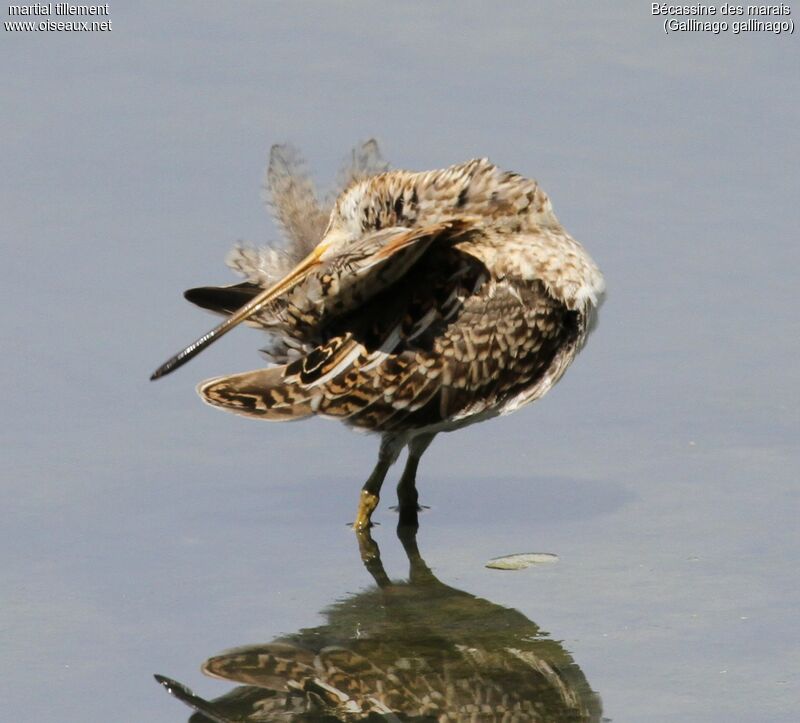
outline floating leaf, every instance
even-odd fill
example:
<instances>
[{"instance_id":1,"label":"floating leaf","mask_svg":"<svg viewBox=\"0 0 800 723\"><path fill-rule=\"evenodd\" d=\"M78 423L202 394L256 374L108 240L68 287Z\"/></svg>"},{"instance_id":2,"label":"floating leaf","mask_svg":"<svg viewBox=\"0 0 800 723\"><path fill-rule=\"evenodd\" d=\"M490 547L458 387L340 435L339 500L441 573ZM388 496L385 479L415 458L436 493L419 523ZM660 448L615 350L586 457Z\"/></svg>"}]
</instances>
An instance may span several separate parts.
<instances>
[{"instance_id":1,"label":"floating leaf","mask_svg":"<svg viewBox=\"0 0 800 723\"><path fill-rule=\"evenodd\" d=\"M485 566L490 569L513 570L524 569L532 565L551 564L558 561L558 555L550 553L519 553L492 559Z\"/></svg>"}]
</instances>

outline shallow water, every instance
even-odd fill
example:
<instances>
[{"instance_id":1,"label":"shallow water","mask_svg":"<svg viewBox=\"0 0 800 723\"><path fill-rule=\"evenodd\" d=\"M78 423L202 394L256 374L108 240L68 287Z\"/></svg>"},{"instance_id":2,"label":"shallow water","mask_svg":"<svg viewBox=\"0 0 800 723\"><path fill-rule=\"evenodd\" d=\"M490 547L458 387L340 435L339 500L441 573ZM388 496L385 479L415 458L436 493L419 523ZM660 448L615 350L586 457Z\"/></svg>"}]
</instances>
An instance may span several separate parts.
<instances>
[{"instance_id":1,"label":"shallow water","mask_svg":"<svg viewBox=\"0 0 800 723\"><path fill-rule=\"evenodd\" d=\"M297 715L322 720L326 714L346 719L346 713L383 718L395 711L412 720L437 720L442 715L456 715L460 719L511 720L600 721L601 704L580 670L563 646L518 612L445 585L435 577L418 550L415 528L401 527L397 534L410 562L406 581L391 580L381 559L379 549L369 533L358 533L360 556L375 586L337 601L324 610L325 623L268 643L241 647L209 658L202 667L205 674L242 684L214 701L204 700L178 682L159 675L159 683L198 713L197 720L270 720Z\"/></svg>"},{"instance_id":2,"label":"shallow water","mask_svg":"<svg viewBox=\"0 0 800 723\"><path fill-rule=\"evenodd\" d=\"M420 467L421 555L441 584L504 612L570 663L583 700L601 700L602 715L615 721L794 721L800 692L798 426L800 327L793 299L798 265L798 46L794 36L664 35L645 4L593 3L591 9L397 7L376 12L309 4L301 11L241 4L238 9L139 3L113 9L114 32L102 35L4 33L2 214L7 250L0 271L4 296L2 524L0 528L0 700L9 719L39 721L184 721L192 712L153 681L154 672L178 680L206 700L224 696L237 684L203 677L198 667L213 654L333 625L329 610L378 595L348 523L376 452L376 440L321 421L268 426L204 408L192 389L203 378L258 366L256 332L240 330L170 377L153 385L146 378L158 363L213 323L179 298L183 288L231 279L220 260L233 242L277 237L256 196L270 142L290 139L301 147L324 182L354 141L377 133L392 165L422 170L481 155L540 180L565 227L584 243L606 274L610 294L587 346L555 390L518 414L437 438ZM409 565L385 494L373 534L389 577L407 580ZM559 562L515 571L486 569L489 559L528 551L556 554ZM353 636L337 628L338 645Z\"/></svg>"}]
</instances>

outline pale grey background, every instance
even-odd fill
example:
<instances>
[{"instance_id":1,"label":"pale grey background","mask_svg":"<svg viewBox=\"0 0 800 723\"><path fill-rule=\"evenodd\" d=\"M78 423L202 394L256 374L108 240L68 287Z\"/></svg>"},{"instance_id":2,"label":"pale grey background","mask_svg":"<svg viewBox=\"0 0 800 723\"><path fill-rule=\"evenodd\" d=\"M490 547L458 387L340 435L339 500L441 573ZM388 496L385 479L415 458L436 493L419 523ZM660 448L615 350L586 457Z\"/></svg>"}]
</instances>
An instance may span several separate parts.
<instances>
[{"instance_id":1,"label":"pale grey background","mask_svg":"<svg viewBox=\"0 0 800 723\"><path fill-rule=\"evenodd\" d=\"M321 181L328 182L352 143L375 134L394 166L427 170L481 155L541 181L566 227L587 246L606 274L610 294L588 347L549 398L515 415L438 439L423 462L421 549L442 581L520 610L570 648L613 721L794 721L800 692L798 481L799 328L797 307L800 86L798 36L664 35L647 2L588 3L111 3L113 31L105 34L1 33L0 128L2 155L2 464L0 546L0 718L29 721L180 721L189 714L152 681L153 671L175 676L207 696L231 687L202 677L197 667L209 654L315 624L324 605L369 583L348 529L360 485L374 460L375 441L326 422L267 426L202 407L192 389L204 377L258 366L256 332L239 330L166 381L148 383L151 369L213 322L179 297L186 286L231 280L221 261L232 242L278 237L258 197L269 144L287 139L302 147ZM502 574L482 568L489 557L523 551L556 551L562 560L548 569ZM392 574L404 572L386 499L376 535Z\"/></svg>"}]
</instances>

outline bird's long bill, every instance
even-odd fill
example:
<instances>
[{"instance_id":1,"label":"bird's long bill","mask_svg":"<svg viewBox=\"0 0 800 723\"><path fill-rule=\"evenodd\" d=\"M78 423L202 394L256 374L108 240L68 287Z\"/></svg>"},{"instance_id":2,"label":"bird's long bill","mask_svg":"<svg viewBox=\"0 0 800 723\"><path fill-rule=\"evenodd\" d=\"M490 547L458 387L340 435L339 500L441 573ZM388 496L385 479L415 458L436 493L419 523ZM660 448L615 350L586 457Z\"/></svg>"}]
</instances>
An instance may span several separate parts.
<instances>
[{"instance_id":1,"label":"bird's long bill","mask_svg":"<svg viewBox=\"0 0 800 723\"><path fill-rule=\"evenodd\" d=\"M213 329L202 336L163 364L151 375L150 379L155 380L172 372L187 362L211 344L236 326L264 308L270 302L302 281L314 267L320 264L320 257L324 248L318 246L313 252L302 261L280 281L262 292Z\"/></svg>"}]
</instances>

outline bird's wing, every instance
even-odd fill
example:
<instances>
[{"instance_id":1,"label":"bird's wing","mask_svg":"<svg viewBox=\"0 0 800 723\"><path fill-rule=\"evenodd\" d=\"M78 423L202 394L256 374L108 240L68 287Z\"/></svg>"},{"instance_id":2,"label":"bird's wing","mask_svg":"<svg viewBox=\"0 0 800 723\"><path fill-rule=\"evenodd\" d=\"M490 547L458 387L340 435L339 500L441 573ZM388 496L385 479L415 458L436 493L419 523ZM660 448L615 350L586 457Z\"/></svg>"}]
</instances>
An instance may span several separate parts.
<instances>
[{"instance_id":1,"label":"bird's wing","mask_svg":"<svg viewBox=\"0 0 800 723\"><path fill-rule=\"evenodd\" d=\"M272 329L284 327L287 332L297 332L301 340L336 316L341 316L369 300L374 295L397 281L424 253L433 241L445 234L453 238L464 232L464 224L449 221L412 229L402 227L388 228L366 234L346 247L325 257L300 283L284 296L277 299L251 318L250 323ZM260 293L263 287L251 282L223 287L203 287L187 290L184 297L203 308L222 313L232 313Z\"/></svg>"},{"instance_id":2,"label":"bird's wing","mask_svg":"<svg viewBox=\"0 0 800 723\"><path fill-rule=\"evenodd\" d=\"M324 322L333 315L338 316L357 308L399 280L428 249L436 240L446 237L452 242L468 230L461 222L448 220L426 226L413 228L393 227L377 230L367 233L340 250L332 250L322 255L322 263L308 275L306 279L293 290L288 298L289 304L301 314L312 314L317 325Z\"/></svg>"},{"instance_id":3,"label":"bird's wing","mask_svg":"<svg viewBox=\"0 0 800 723\"><path fill-rule=\"evenodd\" d=\"M353 412L375 400L370 397L361 400L356 382L361 383L362 375L396 355L397 348L404 338L424 331L431 316L421 307L409 309L408 290L415 287L414 280L409 278L396 285L402 288L388 287L370 302L361 304L350 312L328 321L327 341L318 342L301 358L282 367L250 371L208 380L198 386L198 393L208 403L235 413L271 420L300 419L319 411L322 403L331 416L347 416L346 408ZM387 237L397 252L413 252L415 237L424 245L423 237L405 232L400 236L392 234ZM311 285L314 289L297 290L297 304L319 297L319 285L330 282L323 273ZM292 327L295 331L302 326L303 311L294 305L294 294L289 297L284 311L290 310L297 316ZM364 268L380 269L387 261L375 261L376 251L360 261ZM405 331L401 322L408 312L419 319L418 330L412 327ZM465 255L461 255L462 262L472 265L476 263ZM317 309L309 324L320 318ZM377 369L377 375L388 373L389 369ZM369 242L365 240L361 251L369 249ZM443 306L447 311L450 301L444 300ZM459 303L454 291L453 304ZM379 251L387 246L379 244Z\"/></svg>"},{"instance_id":4,"label":"bird's wing","mask_svg":"<svg viewBox=\"0 0 800 723\"><path fill-rule=\"evenodd\" d=\"M296 357L298 350L305 351L334 334L327 328L331 321L357 310L378 293L388 288L408 271L435 239L448 233L454 241L465 233L464 223L448 220L424 227L383 229L362 235L354 242L344 246L322 245L278 280L270 283L216 327L172 357L155 371L151 378L155 379L172 372L241 322L266 328L273 336L266 354L279 363ZM253 291L252 285L245 284L235 288L189 290L188 299L218 311L230 305L233 293L240 300Z\"/></svg>"},{"instance_id":5,"label":"bird's wing","mask_svg":"<svg viewBox=\"0 0 800 723\"><path fill-rule=\"evenodd\" d=\"M581 316L551 298L541 283L520 284L510 279L496 281L477 279L477 289L468 288L474 277L466 274L463 281L453 282L453 299L448 306L440 297L425 307L408 306L403 318L397 321L382 347L359 355L351 350L349 358L342 355L327 364L333 373L321 379L319 399L314 401L314 411L367 429L390 431L434 425L449 419L454 422L486 412L504 413L508 404L519 406L537 398L558 380L579 346L583 331ZM293 382L313 389L312 376L300 374ZM303 368L301 360L287 366L287 372Z\"/></svg>"},{"instance_id":6,"label":"bird's wing","mask_svg":"<svg viewBox=\"0 0 800 723\"><path fill-rule=\"evenodd\" d=\"M583 332L581 316L551 297L542 283L488 278L485 267L474 258L451 247L435 244L406 275L354 310L330 321L327 341L317 344L299 359L276 369L243 373L205 382L198 390L208 403L242 414L274 420L300 418L314 413L343 420L354 426L383 431L399 430L465 418L487 411L504 412L506 404L522 404L538 397L557 380L578 348Z\"/></svg>"},{"instance_id":7,"label":"bird's wing","mask_svg":"<svg viewBox=\"0 0 800 723\"><path fill-rule=\"evenodd\" d=\"M465 224L453 220L416 228L393 227L367 233L341 250L330 254L293 291L289 300L300 312L322 314L333 309L340 313L365 300L379 290L391 284L404 274L434 240L446 232L453 238L467 230ZM219 313L230 314L245 304L263 290L263 284L247 281L239 284L216 287L197 287L184 292L185 299L201 307ZM285 306L286 299L272 305L251 320L270 327L275 325L279 307Z\"/></svg>"}]
</instances>

